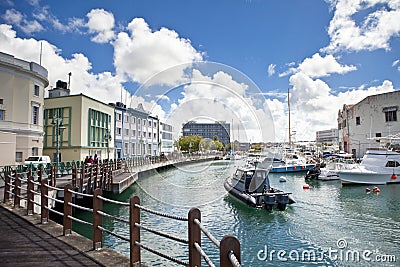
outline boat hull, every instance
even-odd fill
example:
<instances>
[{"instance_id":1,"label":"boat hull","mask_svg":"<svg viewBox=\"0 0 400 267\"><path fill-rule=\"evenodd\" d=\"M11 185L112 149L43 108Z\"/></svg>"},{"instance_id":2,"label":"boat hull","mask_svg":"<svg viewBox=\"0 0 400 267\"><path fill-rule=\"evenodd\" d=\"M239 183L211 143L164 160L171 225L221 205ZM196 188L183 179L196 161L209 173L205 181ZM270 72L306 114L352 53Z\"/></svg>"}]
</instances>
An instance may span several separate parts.
<instances>
[{"instance_id":1,"label":"boat hull","mask_svg":"<svg viewBox=\"0 0 400 267\"><path fill-rule=\"evenodd\" d=\"M234 197L244 203L250 206L258 208L263 208L271 212L273 208L277 208L282 211L286 209L286 205L295 203L294 199L290 195L290 193L287 193L277 190L273 193L254 194L250 194L239 190L234 187L227 181L224 184L225 189Z\"/></svg>"},{"instance_id":2,"label":"boat hull","mask_svg":"<svg viewBox=\"0 0 400 267\"><path fill-rule=\"evenodd\" d=\"M341 181L343 185L355 184L359 184L380 185L394 183L400 183L400 178L396 174L396 179L393 179L393 174L388 173L384 174L380 173L356 172L340 172L339 175Z\"/></svg>"},{"instance_id":3,"label":"boat hull","mask_svg":"<svg viewBox=\"0 0 400 267\"><path fill-rule=\"evenodd\" d=\"M296 165L278 166L274 166L271 168L270 173L280 173L299 172L306 172L311 169L316 165L313 164L308 164L304 165Z\"/></svg>"}]
</instances>

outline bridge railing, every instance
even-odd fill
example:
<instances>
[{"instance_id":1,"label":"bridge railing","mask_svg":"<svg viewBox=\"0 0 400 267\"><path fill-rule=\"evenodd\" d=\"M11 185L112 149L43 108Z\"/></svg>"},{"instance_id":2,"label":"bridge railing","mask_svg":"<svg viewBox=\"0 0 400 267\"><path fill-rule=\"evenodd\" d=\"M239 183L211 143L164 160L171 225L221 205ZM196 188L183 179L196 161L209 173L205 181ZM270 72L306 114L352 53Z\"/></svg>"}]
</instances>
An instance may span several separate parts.
<instances>
[{"instance_id":1,"label":"bridge railing","mask_svg":"<svg viewBox=\"0 0 400 267\"><path fill-rule=\"evenodd\" d=\"M225 236L219 241L211 234L201 222L201 213L199 209L193 208L189 211L187 217L178 216L156 211L140 205L140 199L136 196L131 197L129 202L122 202L106 198L102 196L102 190L99 188L95 189L93 194L86 194L74 191L72 185L68 184L63 188L58 188L51 185L49 179L42 179L41 182L35 182L31 171L29 171L26 178L16 170L6 175L4 195L4 202L8 202L12 195L15 208L19 208L22 200L26 200L27 215L31 215L35 213L35 206L40 207L41 223L48 223L50 212L57 214L63 218L63 236L69 236L72 232L72 221L90 226L93 230L93 250L100 250L103 246L103 232L130 243L130 266L134 266L141 262L141 249L142 249L161 257L184 266L201 266L203 260L210 266L216 266L203 249L201 245L201 234L204 233L216 246L219 250L220 259L219 266L225 267L236 267L240 266L240 243L236 237L229 235ZM169 255L165 252L157 250L148 246L145 242L141 241L141 231L143 230L164 238L188 245L188 262ZM168 233L162 232L145 225L141 221L141 212L145 212L174 220L186 222L188 223L187 239L175 236ZM103 227L103 217L124 223L129 227L129 236L114 232ZM104 202L116 205L129 207L129 218L121 218L104 212L103 207ZM93 208L84 207L73 203L73 196L80 197L92 198L93 203ZM93 217L92 222L83 220L73 216L73 209L91 213ZM56 202L62 205L62 213L54 208ZM63 191L63 199L58 199L55 193ZM34 190L36 185L39 190Z\"/></svg>"}]
</instances>

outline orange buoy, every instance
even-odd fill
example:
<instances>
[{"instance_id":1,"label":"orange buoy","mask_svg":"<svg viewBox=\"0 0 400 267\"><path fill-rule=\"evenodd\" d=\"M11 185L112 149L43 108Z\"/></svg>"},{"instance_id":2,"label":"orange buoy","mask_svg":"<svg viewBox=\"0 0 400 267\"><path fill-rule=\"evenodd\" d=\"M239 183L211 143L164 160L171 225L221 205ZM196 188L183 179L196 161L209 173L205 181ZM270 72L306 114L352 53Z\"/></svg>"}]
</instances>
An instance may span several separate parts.
<instances>
[{"instance_id":1,"label":"orange buoy","mask_svg":"<svg viewBox=\"0 0 400 267\"><path fill-rule=\"evenodd\" d=\"M308 184L304 184L303 187L303 189L310 189L310 186Z\"/></svg>"},{"instance_id":2,"label":"orange buoy","mask_svg":"<svg viewBox=\"0 0 400 267\"><path fill-rule=\"evenodd\" d=\"M373 190L374 193L379 193L380 191L381 190L377 187L374 187Z\"/></svg>"},{"instance_id":3,"label":"orange buoy","mask_svg":"<svg viewBox=\"0 0 400 267\"><path fill-rule=\"evenodd\" d=\"M371 191L371 189L367 187L366 189L365 189L367 193Z\"/></svg>"},{"instance_id":4,"label":"orange buoy","mask_svg":"<svg viewBox=\"0 0 400 267\"><path fill-rule=\"evenodd\" d=\"M397 178L396 174L393 173L391 177L392 180L398 179Z\"/></svg>"}]
</instances>

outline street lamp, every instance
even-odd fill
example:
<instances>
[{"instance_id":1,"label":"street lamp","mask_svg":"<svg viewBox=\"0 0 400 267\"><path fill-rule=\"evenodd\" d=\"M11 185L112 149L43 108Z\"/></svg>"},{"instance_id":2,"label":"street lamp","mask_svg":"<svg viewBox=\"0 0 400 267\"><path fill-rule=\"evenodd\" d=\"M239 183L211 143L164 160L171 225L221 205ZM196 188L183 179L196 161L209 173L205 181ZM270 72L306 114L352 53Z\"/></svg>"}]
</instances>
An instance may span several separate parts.
<instances>
[{"instance_id":1,"label":"street lamp","mask_svg":"<svg viewBox=\"0 0 400 267\"><path fill-rule=\"evenodd\" d=\"M105 141L106 139L107 145L107 163L109 160L109 141L110 143L112 139L111 135L111 131L107 129L105 134L104 137Z\"/></svg>"},{"instance_id":2,"label":"street lamp","mask_svg":"<svg viewBox=\"0 0 400 267\"><path fill-rule=\"evenodd\" d=\"M58 171L58 169L60 158L60 147L62 143L62 139L61 141L60 136L62 133L62 131L67 127L64 127L62 118L57 116L53 116L51 124L55 128L56 142L56 166Z\"/></svg>"}]
</instances>

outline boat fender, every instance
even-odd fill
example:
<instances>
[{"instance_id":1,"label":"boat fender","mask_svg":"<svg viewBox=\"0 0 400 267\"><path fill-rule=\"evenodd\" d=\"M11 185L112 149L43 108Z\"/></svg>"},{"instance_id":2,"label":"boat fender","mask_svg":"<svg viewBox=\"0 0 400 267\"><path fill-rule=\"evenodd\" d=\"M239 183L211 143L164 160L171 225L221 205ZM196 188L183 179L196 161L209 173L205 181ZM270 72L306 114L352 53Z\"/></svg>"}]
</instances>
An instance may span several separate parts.
<instances>
[{"instance_id":1,"label":"boat fender","mask_svg":"<svg viewBox=\"0 0 400 267\"><path fill-rule=\"evenodd\" d=\"M301 170L302 168L304 171L305 167L306 166L301 166Z\"/></svg>"},{"instance_id":2,"label":"boat fender","mask_svg":"<svg viewBox=\"0 0 400 267\"><path fill-rule=\"evenodd\" d=\"M396 174L393 173L391 177L392 180L396 180L397 178Z\"/></svg>"},{"instance_id":3,"label":"boat fender","mask_svg":"<svg viewBox=\"0 0 400 267\"><path fill-rule=\"evenodd\" d=\"M293 168L295 172L297 168L296 167L295 165Z\"/></svg>"},{"instance_id":4,"label":"boat fender","mask_svg":"<svg viewBox=\"0 0 400 267\"><path fill-rule=\"evenodd\" d=\"M381 190L377 187L374 187L373 190L374 193L379 193L380 191Z\"/></svg>"},{"instance_id":5,"label":"boat fender","mask_svg":"<svg viewBox=\"0 0 400 267\"><path fill-rule=\"evenodd\" d=\"M308 184L304 184L303 187L303 189L310 189L310 185Z\"/></svg>"},{"instance_id":6,"label":"boat fender","mask_svg":"<svg viewBox=\"0 0 400 267\"><path fill-rule=\"evenodd\" d=\"M368 194L371 190L371 189L367 187L366 189L365 189Z\"/></svg>"}]
</instances>

